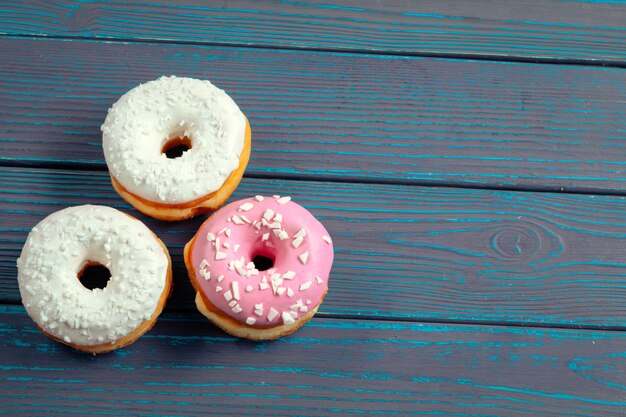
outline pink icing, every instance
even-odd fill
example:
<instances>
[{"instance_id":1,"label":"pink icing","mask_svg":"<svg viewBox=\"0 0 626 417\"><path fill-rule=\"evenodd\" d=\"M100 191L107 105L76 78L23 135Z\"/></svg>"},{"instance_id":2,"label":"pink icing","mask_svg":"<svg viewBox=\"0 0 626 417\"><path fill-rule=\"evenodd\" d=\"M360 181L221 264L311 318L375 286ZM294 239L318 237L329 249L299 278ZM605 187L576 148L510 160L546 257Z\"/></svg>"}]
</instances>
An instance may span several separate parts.
<instances>
[{"instance_id":1,"label":"pink icing","mask_svg":"<svg viewBox=\"0 0 626 417\"><path fill-rule=\"evenodd\" d=\"M253 327L268 327L291 323L316 308L324 296L333 259L333 245L328 233L324 227L310 212L287 197L265 197L257 196L228 204L213 214L200 228L196 235L191 257L191 261L201 290L213 305L236 320ZM275 259L272 268L261 272L256 269L252 259L259 255Z\"/></svg>"}]
</instances>

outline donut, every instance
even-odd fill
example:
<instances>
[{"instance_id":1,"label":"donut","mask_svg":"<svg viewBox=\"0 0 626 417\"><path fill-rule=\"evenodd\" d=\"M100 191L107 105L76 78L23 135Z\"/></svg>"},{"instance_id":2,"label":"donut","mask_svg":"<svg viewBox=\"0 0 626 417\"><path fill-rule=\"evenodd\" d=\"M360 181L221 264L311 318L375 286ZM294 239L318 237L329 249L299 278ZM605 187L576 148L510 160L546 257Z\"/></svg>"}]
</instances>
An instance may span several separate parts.
<instances>
[{"instance_id":1,"label":"donut","mask_svg":"<svg viewBox=\"0 0 626 417\"><path fill-rule=\"evenodd\" d=\"M205 80L170 76L157 79L135 87L122 96L109 110L101 129L104 155L113 186L119 195L144 214L163 220L181 220L216 209L224 203L240 182L249 159L251 142L251 131L247 119L233 100L222 90ZM168 151L173 148L186 149L177 157L168 158Z\"/></svg>"},{"instance_id":2,"label":"donut","mask_svg":"<svg viewBox=\"0 0 626 417\"><path fill-rule=\"evenodd\" d=\"M103 206L84 205L64 209L50 215L37 224L29 234L17 261L19 289L25 309L40 330L51 338L81 351L97 354L108 352L132 343L151 328L162 310L172 285L171 263L168 251L162 242L140 221L112 208ZM80 281L81 272L92 263L107 267L111 276L104 288L87 289Z\"/></svg>"},{"instance_id":3,"label":"donut","mask_svg":"<svg viewBox=\"0 0 626 417\"><path fill-rule=\"evenodd\" d=\"M232 335L253 340L272 340L291 333L310 320L317 311L327 292L329 275L333 259L333 243L326 229L310 212L287 197L269 197L257 196L228 204L217 211L203 223L195 235L185 246L184 257L192 285L196 291L195 301L198 310L217 326Z\"/></svg>"}]
</instances>

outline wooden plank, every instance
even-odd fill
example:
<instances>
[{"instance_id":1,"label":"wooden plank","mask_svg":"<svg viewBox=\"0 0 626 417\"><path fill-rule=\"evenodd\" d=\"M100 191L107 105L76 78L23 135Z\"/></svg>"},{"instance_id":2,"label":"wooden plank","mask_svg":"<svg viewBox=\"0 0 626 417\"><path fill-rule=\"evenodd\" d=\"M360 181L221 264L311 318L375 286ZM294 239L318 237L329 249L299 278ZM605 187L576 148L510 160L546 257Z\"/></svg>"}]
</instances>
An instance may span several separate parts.
<instances>
[{"instance_id":1,"label":"wooden plank","mask_svg":"<svg viewBox=\"0 0 626 417\"><path fill-rule=\"evenodd\" d=\"M82 163L104 168L100 128L109 106L130 87L167 73L210 79L231 93L251 120L254 152L247 173L256 176L309 177L353 181L401 181L417 184L462 184L475 186L559 189L625 193L626 183L623 172L626 155L626 70L573 66L557 66L432 59L183 46L4 39L0 41L0 162L40 165Z\"/></svg>"},{"instance_id":2,"label":"wooden plank","mask_svg":"<svg viewBox=\"0 0 626 417\"><path fill-rule=\"evenodd\" d=\"M327 416L348 415L437 415L475 417L500 416L622 416L626 401L625 332L613 332L472 326L322 319L314 319L296 333L275 342L253 343L228 337L197 315L164 314L151 331L129 347L98 357L78 353L43 336L19 307L0 306L0 382L0 404L5 412L15 415L61 414L142 416L163 415L264 415L283 416L304 415Z\"/></svg>"},{"instance_id":3,"label":"wooden plank","mask_svg":"<svg viewBox=\"0 0 626 417\"><path fill-rule=\"evenodd\" d=\"M469 3L463 0L410 2L394 0L356 4L347 0L287 1L237 1L214 5L198 0L187 0L183 2L149 1L124 2L120 1L94 2L65 0L56 2L5 2L0 12L0 33L13 35L62 36L132 40L162 40L182 42L279 47L288 48L420 54L438 54L499 57L521 57L527 59L547 59L626 63L626 4L614 1L569 1L533 0L522 3L480 0Z\"/></svg>"},{"instance_id":4,"label":"wooden plank","mask_svg":"<svg viewBox=\"0 0 626 417\"><path fill-rule=\"evenodd\" d=\"M626 285L623 241L626 236L626 199L621 197L428 188L384 185L245 179L232 198L241 198L253 195L290 195L321 220L333 236L336 250L328 295L320 310L320 315L449 321L453 320L626 328ZM110 205L138 216L165 241L173 257L175 285L169 308L193 310L193 292L187 278L182 259L183 246L193 235L203 218L182 222L167 223L148 218L129 208L113 191L107 176L98 172L61 171L0 168L0 301L19 304L15 263L28 232L43 217L68 205L91 204Z\"/></svg>"}]
</instances>

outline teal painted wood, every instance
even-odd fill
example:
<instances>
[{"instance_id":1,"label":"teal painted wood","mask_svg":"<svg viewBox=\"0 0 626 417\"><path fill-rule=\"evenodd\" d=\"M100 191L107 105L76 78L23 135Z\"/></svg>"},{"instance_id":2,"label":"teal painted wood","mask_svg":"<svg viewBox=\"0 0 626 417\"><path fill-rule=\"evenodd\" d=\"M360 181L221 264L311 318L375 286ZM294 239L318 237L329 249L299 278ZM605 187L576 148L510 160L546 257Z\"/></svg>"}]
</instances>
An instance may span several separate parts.
<instances>
[{"instance_id":1,"label":"teal painted wood","mask_svg":"<svg viewBox=\"0 0 626 417\"><path fill-rule=\"evenodd\" d=\"M316 318L292 335L274 342L256 343L237 340L217 330L199 315L163 314L150 332L128 347L103 356L92 356L76 352L43 336L20 307L0 306L0 409L16 416L61 414L142 416L237 415L312 416L373 415L462 416L467 417L524 416L601 417L622 416L626 403L626 333L614 332L472 326L326 319Z\"/></svg>"},{"instance_id":2,"label":"teal painted wood","mask_svg":"<svg viewBox=\"0 0 626 417\"><path fill-rule=\"evenodd\" d=\"M330 290L320 310L320 315L350 318L384 318L414 320L456 321L626 328L626 261L623 242L626 237L626 197L568 195L404 186L249 179L244 179L232 199L257 195L289 194L323 222L333 237L335 246L335 262L331 273ZM0 301L19 304L15 263L27 234L36 223L49 214L69 205L103 204L115 207L140 218L165 242L172 255L175 281L173 297L167 304L170 309L195 310L193 290L189 284L182 257L183 246L194 234L205 217L183 222L160 222L137 213L115 194L105 173L94 172L0 168Z\"/></svg>"},{"instance_id":3,"label":"teal painted wood","mask_svg":"<svg viewBox=\"0 0 626 417\"><path fill-rule=\"evenodd\" d=\"M623 172L626 155L626 69L482 62L463 60L430 59L193 46L37 40L0 39L0 162L7 164L58 165L85 164L104 169L100 128L109 106L128 89L166 73L210 79L233 95L250 120L253 133L253 151L247 174L257 176L430 184L462 184L468 186L507 187L625 193L626 183Z\"/></svg>"},{"instance_id":4,"label":"teal painted wood","mask_svg":"<svg viewBox=\"0 0 626 417\"><path fill-rule=\"evenodd\" d=\"M469 2L461 0L443 2L433 1L408 2L397 0L356 4L345 0L323 1L233 1L217 4L191 0L183 2L151 1L124 2L120 1L92 2L65 0L56 2L5 2L0 10L0 33L12 35L33 35L132 40L151 40L307 49L325 49L382 53L443 54L459 56L485 56L498 58L519 57L527 59L576 60L587 62L626 63L626 5L616 1L568 1L534 0L521 3L484 0Z\"/></svg>"}]
</instances>

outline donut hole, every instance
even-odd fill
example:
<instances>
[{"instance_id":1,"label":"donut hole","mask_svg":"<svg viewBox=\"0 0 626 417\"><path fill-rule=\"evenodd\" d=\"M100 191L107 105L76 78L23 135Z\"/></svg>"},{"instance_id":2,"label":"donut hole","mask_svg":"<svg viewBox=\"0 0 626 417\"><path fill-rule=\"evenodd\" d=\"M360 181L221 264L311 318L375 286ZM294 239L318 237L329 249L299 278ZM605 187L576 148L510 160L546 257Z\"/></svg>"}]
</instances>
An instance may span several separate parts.
<instances>
[{"instance_id":1,"label":"donut hole","mask_svg":"<svg viewBox=\"0 0 626 417\"><path fill-rule=\"evenodd\" d=\"M180 137L177 136L170 139L163 145L161 153L166 155L167 159L175 159L181 157L184 153L192 148L192 144L191 139L186 136Z\"/></svg>"},{"instance_id":2,"label":"donut hole","mask_svg":"<svg viewBox=\"0 0 626 417\"><path fill-rule=\"evenodd\" d=\"M262 253L256 254L252 257L252 262L254 263L255 267L258 271L266 271L274 266L275 257L268 253Z\"/></svg>"},{"instance_id":3,"label":"donut hole","mask_svg":"<svg viewBox=\"0 0 626 417\"><path fill-rule=\"evenodd\" d=\"M88 261L78 274L78 278L82 285L89 290L100 289L104 289L107 285L111 277L111 274L108 268L98 262Z\"/></svg>"}]
</instances>

